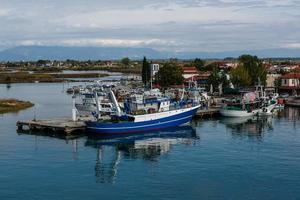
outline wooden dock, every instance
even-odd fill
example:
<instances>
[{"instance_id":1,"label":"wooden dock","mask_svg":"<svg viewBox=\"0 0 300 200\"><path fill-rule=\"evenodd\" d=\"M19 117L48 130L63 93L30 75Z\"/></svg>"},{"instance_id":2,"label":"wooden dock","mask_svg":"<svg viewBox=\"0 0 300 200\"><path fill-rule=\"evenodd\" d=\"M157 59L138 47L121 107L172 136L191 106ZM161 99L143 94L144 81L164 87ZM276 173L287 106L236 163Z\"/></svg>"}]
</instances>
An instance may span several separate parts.
<instances>
[{"instance_id":1,"label":"wooden dock","mask_svg":"<svg viewBox=\"0 0 300 200\"><path fill-rule=\"evenodd\" d=\"M48 131L56 133L70 134L77 133L82 133L86 130L86 126L84 121L77 121L75 122L70 119L52 119L50 120L34 120L22 121L18 121L16 125L18 129L18 131Z\"/></svg>"},{"instance_id":2,"label":"wooden dock","mask_svg":"<svg viewBox=\"0 0 300 200\"><path fill-rule=\"evenodd\" d=\"M211 107L207 109L199 109L196 114L195 117L198 117L203 118L208 117L212 118L214 116L218 115L220 110L220 108L218 107Z\"/></svg>"}]
</instances>

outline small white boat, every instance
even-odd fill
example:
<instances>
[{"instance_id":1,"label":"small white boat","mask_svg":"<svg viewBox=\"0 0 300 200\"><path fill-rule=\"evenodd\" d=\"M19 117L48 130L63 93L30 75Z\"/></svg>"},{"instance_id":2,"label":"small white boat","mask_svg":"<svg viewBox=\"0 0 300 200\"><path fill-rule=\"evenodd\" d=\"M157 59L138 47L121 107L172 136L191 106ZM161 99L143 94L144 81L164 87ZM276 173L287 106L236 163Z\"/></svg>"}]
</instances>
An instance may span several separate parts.
<instances>
[{"instance_id":1,"label":"small white boat","mask_svg":"<svg viewBox=\"0 0 300 200\"><path fill-rule=\"evenodd\" d=\"M221 115L225 117L249 117L257 115L259 111L259 109L251 110L233 110L225 109L221 109L220 112Z\"/></svg>"},{"instance_id":2,"label":"small white boat","mask_svg":"<svg viewBox=\"0 0 300 200\"><path fill-rule=\"evenodd\" d=\"M259 110L258 114L262 116L266 116L273 115L277 104L270 104L272 105L265 106Z\"/></svg>"},{"instance_id":3,"label":"small white boat","mask_svg":"<svg viewBox=\"0 0 300 200\"><path fill-rule=\"evenodd\" d=\"M251 103L236 103L226 104L221 108L220 113L222 116L227 117L250 117L256 115L257 115L260 110L259 106L259 102L253 102Z\"/></svg>"}]
</instances>

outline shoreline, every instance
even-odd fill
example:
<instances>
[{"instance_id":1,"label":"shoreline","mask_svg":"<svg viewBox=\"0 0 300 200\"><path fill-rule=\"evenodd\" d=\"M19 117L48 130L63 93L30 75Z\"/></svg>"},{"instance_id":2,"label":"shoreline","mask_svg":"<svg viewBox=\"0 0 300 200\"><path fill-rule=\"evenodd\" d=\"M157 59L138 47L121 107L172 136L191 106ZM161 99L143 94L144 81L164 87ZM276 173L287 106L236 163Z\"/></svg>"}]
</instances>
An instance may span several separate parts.
<instances>
[{"instance_id":1,"label":"shoreline","mask_svg":"<svg viewBox=\"0 0 300 200\"><path fill-rule=\"evenodd\" d=\"M79 73L69 74L41 73L18 72L17 72L15 73L0 73L0 84L24 83L33 83L37 82L44 83L65 82L66 80L70 82L76 82L76 80L69 80L73 78L75 78L73 79L84 78L98 78L105 77L109 76L109 74L91 73L87 73L83 74Z\"/></svg>"},{"instance_id":2,"label":"shoreline","mask_svg":"<svg viewBox=\"0 0 300 200\"><path fill-rule=\"evenodd\" d=\"M0 114L13 113L15 113L25 109L33 107L35 105L31 102L27 101L23 101L16 99L0 99Z\"/></svg>"}]
</instances>

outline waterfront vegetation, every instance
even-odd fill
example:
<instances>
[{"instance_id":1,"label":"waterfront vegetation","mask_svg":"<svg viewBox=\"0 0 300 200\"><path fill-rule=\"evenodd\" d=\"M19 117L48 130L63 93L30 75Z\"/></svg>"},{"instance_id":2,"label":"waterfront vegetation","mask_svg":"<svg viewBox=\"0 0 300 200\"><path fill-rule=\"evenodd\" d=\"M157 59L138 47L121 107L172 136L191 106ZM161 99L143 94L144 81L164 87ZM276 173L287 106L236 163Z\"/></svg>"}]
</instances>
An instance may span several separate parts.
<instances>
[{"instance_id":1,"label":"waterfront vegetation","mask_svg":"<svg viewBox=\"0 0 300 200\"><path fill-rule=\"evenodd\" d=\"M107 76L107 74L91 73L87 73L81 74L80 73L76 74L70 74L54 73L56 74L50 73L37 73L21 72L17 72L15 73L0 73L0 83L6 83L4 84L13 83L22 83L43 82L62 82L66 80L64 79L84 78L96 78L100 77Z\"/></svg>"},{"instance_id":2,"label":"waterfront vegetation","mask_svg":"<svg viewBox=\"0 0 300 200\"><path fill-rule=\"evenodd\" d=\"M149 83L152 77L151 76L151 68L150 64L147 60L145 56L143 59L142 66L142 70L141 74L143 83L146 85Z\"/></svg>"},{"instance_id":3,"label":"waterfront vegetation","mask_svg":"<svg viewBox=\"0 0 300 200\"><path fill-rule=\"evenodd\" d=\"M96 71L103 70L111 72L134 73L141 73L141 67L139 61L132 61L128 58L124 58L119 61L105 61L97 60L93 61L89 60L85 61L71 60L59 61L53 60L55 61L47 60L30 61L6 62L0 62L0 71L14 70L23 71L32 71L37 73L60 72L64 70L83 71Z\"/></svg>"},{"instance_id":4,"label":"waterfront vegetation","mask_svg":"<svg viewBox=\"0 0 300 200\"><path fill-rule=\"evenodd\" d=\"M267 73L275 73L282 74L287 73L285 68L291 66L300 64L296 60L260 59L256 56L248 55L242 55L238 58L227 58L222 60L218 59L206 60L198 58L189 60L172 59L158 60L147 60L146 57L142 60L132 60L126 57L122 59L108 61L94 60L80 61L74 60L56 61L46 60L30 61L8 62L0 62L0 83L45 82L61 82L65 79L80 78L95 78L106 75L100 75L92 71L105 71L110 72L118 72L128 74L140 74L145 85L149 86L151 77L151 63L159 63L161 69L171 63L174 68L168 67L171 70L160 72L160 77L152 77L154 82L158 83L163 87L182 82L181 78L178 79L178 73L173 76L172 73L179 71L175 67L195 67L202 79L207 85L208 89L212 85L215 90L222 84L223 89L232 84L238 88L253 86L259 82L263 85L266 85ZM61 72L65 70L80 71L91 71L90 73L81 74L63 75ZM270 68L267 66L277 66L277 68ZM294 71L300 70L299 68Z\"/></svg>"},{"instance_id":5,"label":"waterfront vegetation","mask_svg":"<svg viewBox=\"0 0 300 200\"><path fill-rule=\"evenodd\" d=\"M0 99L0 114L2 114L12 112L17 112L21 110L29 108L33 106L34 106L34 104L30 102L26 101L22 101L15 99Z\"/></svg>"}]
</instances>

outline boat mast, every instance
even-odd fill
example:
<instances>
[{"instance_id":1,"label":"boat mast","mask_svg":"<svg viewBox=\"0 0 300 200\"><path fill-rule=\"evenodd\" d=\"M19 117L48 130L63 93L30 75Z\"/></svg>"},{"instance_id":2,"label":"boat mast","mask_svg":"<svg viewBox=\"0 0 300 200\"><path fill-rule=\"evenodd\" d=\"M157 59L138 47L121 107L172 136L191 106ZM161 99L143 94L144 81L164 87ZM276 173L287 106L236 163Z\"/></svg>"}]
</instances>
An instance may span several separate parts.
<instances>
[{"instance_id":1,"label":"boat mast","mask_svg":"<svg viewBox=\"0 0 300 200\"><path fill-rule=\"evenodd\" d=\"M111 96L113 104L114 104L116 108L116 112L117 116L121 116L121 110L117 100L115 96L113 91L110 89L109 88L109 92Z\"/></svg>"},{"instance_id":2,"label":"boat mast","mask_svg":"<svg viewBox=\"0 0 300 200\"><path fill-rule=\"evenodd\" d=\"M181 100L180 101L182 102L184 98L185 88L183 84L182 93Z\"/></svg>"},{"instance_id":3,"label":"boat mast","mask_svg":"<svg viewBox=\"0 0 300 200\"><path fill-rule=\"evenodd\" d=\"M100 119L101 117L100 108L101 110L101 105L99 104L98 95L97 91L94 91L95 98L96 104L97 115L97 119Z\"/></svg>"}]
</instances>

